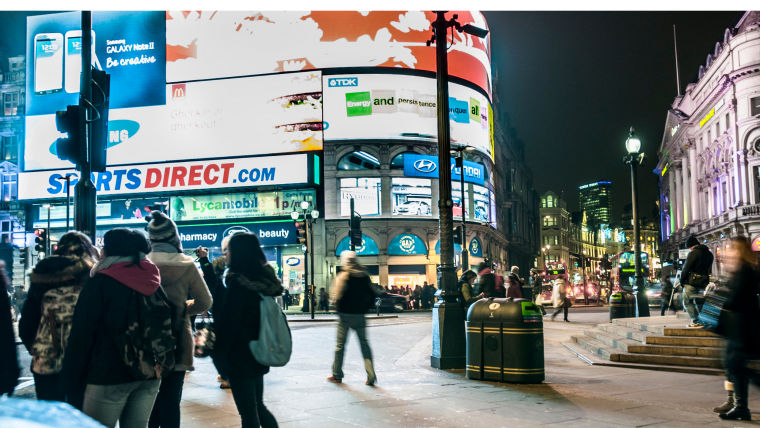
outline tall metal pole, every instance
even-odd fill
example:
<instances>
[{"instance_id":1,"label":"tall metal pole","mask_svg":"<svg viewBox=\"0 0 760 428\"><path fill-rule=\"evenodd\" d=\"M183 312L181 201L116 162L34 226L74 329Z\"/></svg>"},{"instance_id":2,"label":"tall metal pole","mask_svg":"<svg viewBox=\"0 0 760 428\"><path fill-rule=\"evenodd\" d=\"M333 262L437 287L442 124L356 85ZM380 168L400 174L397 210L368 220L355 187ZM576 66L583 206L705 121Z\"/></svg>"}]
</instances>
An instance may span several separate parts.
<instances>
[{"instance_id":1,"label":"tall metal pole","mask_svg":"<svg viewBox=\"0 0 760 428\"><path fill-rule=\"evenodd\" d=\"M308 233L310 262L312 268L311 271L310 282L312 287L311 298L311 319L314 319L315 315L316 293L314 282L314 250L312 246L314 242L313 237L313 225L312 220L307 220L308 229ZM306 217L306 213L304 216Z\"/></svg>"},{"instance_id":2,"label":"tall metal pole","mask_svg":"<svg viewBox=\"0 0 760 428\"><path fill-rule=\"evenodd\" d=\"M465 220L466 216L465 199L464 165L464 153L463 149L458 151L459 156L456 161L456 165L459 169L460 179L460 187L461 193L460 201L462 208L462 218L461 222L462 232L462 243L461 241L462 254L461 258L462 262L462 274L469 269L467 248L466 247L466 225Z\"/></svg>"},{"instance_id":3,"label":"tall metal pole","mask_svg":"<svg viewBox=\"0 0 760 428\"><path fill-rule=\"evenodd\" d=\"M51 232L50 226L51 228L50 221L50 211L51 207L52 206L48 205L47 210L47 221L46 246L47 256L51 256L52 255L51 250L51 241L50 230Z\"/></svg>"},{"instance_id":4,"label":"tall metal pole","mask_svg":"<svg viewBox=\"0 0 760 428\"><path fill-rule=\"evenodd\" d=\"M71 176L67 174L65 178L66 178L67 201L66 208L66 232L70 231L70 201L71 203L70 196L70 180Z\"/></svg>"},{"instance_id":5,"label":"tall metal pole","mask_svg":"<svg viewBox=\"0 0 760 428\"><path fill-rule=\"evenodd\" d=\"M81 176L75 188L75 228L89 236L94 243L96 230L96 190L91 179L91 158L92 150L90 142L91 136L91 125L87 124L83 143L86 148L86 156L80 168ZM82 72L80 86L80 100L79 105L85 108L87 121L94 117L90 105L92 99L91 88L92 72L91 68L92 30L91 11L83 11L81 20L82 30Z\"/></svg>"},{"instance_id":6,"label":"tall metal pole","mask_svg":"<svg viewBox=\"0 0 760 428\"><path fill-rule=\"evenodd\" d=\"M632 157L631 161L632 199L633 223L635 266L635 277L634 275L636 301L637 303L637 317L650 317L648 301L644 284L641 260L641 252L639 230L637 195L637 161Z\"/></svg>"},{"instance_id":7,"label":"tall metal pole","mask_svg":"<svg viewBox=\"0 0 760 428\"><path fill-rule=\"evenodd\" d=\"M440 369L464 369L466 365L466 343L464 314L457 300L459 293L457 289L456 273L454 261L453 224L453 205L451 197L451 169L443 166L450 165L450 125L448 91L447 30L453 23L447 22L443 11L436 11L437 19L432 24L435 34L437 69L437 101L439 176L439 218L440 260L438 281L439 290L436 294L440 300L434 306L432 329L433 342L431 360L431 366Z\"/></svg>"},{"instance_id":8,"label":"tall metal pole","mask_svg":"<svg viewBox=\"0 0 760 428\"><path fill-rule=\"evenodd\" d=\"M350 198L350 219L349 240L350 250L355 252L355 246L353 242L353 236L352 232L354 224L354 198Z\"/></svg>"}]
</instances>

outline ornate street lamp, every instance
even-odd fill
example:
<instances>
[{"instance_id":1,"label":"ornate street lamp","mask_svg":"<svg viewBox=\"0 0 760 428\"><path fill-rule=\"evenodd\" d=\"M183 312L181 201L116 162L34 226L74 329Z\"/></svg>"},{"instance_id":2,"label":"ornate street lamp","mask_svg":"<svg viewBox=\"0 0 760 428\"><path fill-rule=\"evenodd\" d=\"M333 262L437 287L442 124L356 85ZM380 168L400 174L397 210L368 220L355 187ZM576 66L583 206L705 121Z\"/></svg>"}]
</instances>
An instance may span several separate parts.
<instances>
[{"instance_id":1,"label":"ornate street lamp","mask_svg":"<svg viewBox=\"0 0 760 428\"><path fill-rule=\"evenodd\" d=\"M626 148L629 154L623 158L625 164L629 164L631 168L632 194L633 227L634 241L635 270L633 292L636 302L637 308L636 317L650 317L648 298L646 294L646 285L643 276L641 260L641 252L639 230L637 198L637 166L643 165L647 156L643 153L639 153L641 146L641 142L635 135L634 128L631 126L629 137L626 141Z\"/></svg>"}]
</instances>

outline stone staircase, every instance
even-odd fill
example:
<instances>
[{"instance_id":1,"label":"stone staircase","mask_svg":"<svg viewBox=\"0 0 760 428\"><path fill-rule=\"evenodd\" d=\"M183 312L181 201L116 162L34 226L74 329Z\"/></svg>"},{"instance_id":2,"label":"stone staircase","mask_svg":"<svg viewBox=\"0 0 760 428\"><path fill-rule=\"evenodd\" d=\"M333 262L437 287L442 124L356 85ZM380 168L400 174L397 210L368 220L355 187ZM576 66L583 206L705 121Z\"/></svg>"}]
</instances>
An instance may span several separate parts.
<instances>
[{"instance_id":1,"label":"stone staircase","mask_svg":"<svg viewBox=\"0 0 760 428\"><path fill-rule=\"evenodd\" d=\"M572 336L573 341L604 361L595 364L600 365L713 375L726 375L723 369L722 356L724 341L719 336L701 329L688 329L684 326L689 323L688 316L679 312L678 316L616 319L610 323L597 325L596 330L585 330L583 336ZM760 369L760 361L751 362L751 368Z\"/></svg>"}]
</instances>

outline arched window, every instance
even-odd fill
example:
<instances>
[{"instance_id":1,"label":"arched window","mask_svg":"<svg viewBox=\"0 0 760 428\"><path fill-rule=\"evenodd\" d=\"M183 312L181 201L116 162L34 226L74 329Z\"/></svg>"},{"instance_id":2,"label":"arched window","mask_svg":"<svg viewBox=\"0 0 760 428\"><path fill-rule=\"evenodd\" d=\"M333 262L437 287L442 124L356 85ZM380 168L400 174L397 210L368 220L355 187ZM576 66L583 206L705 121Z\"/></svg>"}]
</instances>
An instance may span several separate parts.
<instances>
[{"instance_id":1,"label":"arched window","mask_svg":"<svg viewBox=\"0 0 760 428\"><path fill-rule=\"evenodd\" d=\"M542 207L545 208L547 207L547 200L544 198L542 198Z\"/></svg>"},{"instance_id":2,"label":"arched window","mask_svg":"<svg viewBox=\"0 0 760 428\"><path fill-rule=\"evenodd\" d=\"M391 162L390 167L391 170L397 169L404 169L404 155L407 154L417 154L419 153L411 152L405 152L395 156Z\"/></svg>"},{"instance_id":3,"label":"arched window","mask_svg":"<svg viewBox=\"0 0 760 428\"><path fill-rule=\"evenodd\" d=\"M550 207L554 207L554 203L553 198L550 194L547 198L547 206Z\"/></svg>"},{"instance_id":4,"label":"arched window","mask_svg":"<svg viewBox=\"0 0 760 428\"><path fill-rule=\"evenodd\" d=\"M380 165L379 160L370 154L362 151L356 151L348 154L342 157L338 164L338 170L373 170L380 169Z\"/></svg>"}]
</instances>

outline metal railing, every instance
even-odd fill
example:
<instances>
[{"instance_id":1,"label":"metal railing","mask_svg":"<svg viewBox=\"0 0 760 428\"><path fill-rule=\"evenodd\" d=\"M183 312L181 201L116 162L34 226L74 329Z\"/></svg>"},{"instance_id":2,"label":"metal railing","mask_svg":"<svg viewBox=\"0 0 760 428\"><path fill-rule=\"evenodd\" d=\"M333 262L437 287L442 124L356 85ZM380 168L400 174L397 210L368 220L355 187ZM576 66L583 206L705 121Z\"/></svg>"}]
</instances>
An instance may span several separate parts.
<instances>
[{"instance_id":1,"label":"metal railing","mask_svg":"<svg viewBox=\"0 0 760 428\"><path fill-rule=\"evenodd\" d=\"M25 72L21 71L15 71L13 72L8 72L0 73L0 84L25 83Z\"/></svg>"}]
</instances>

